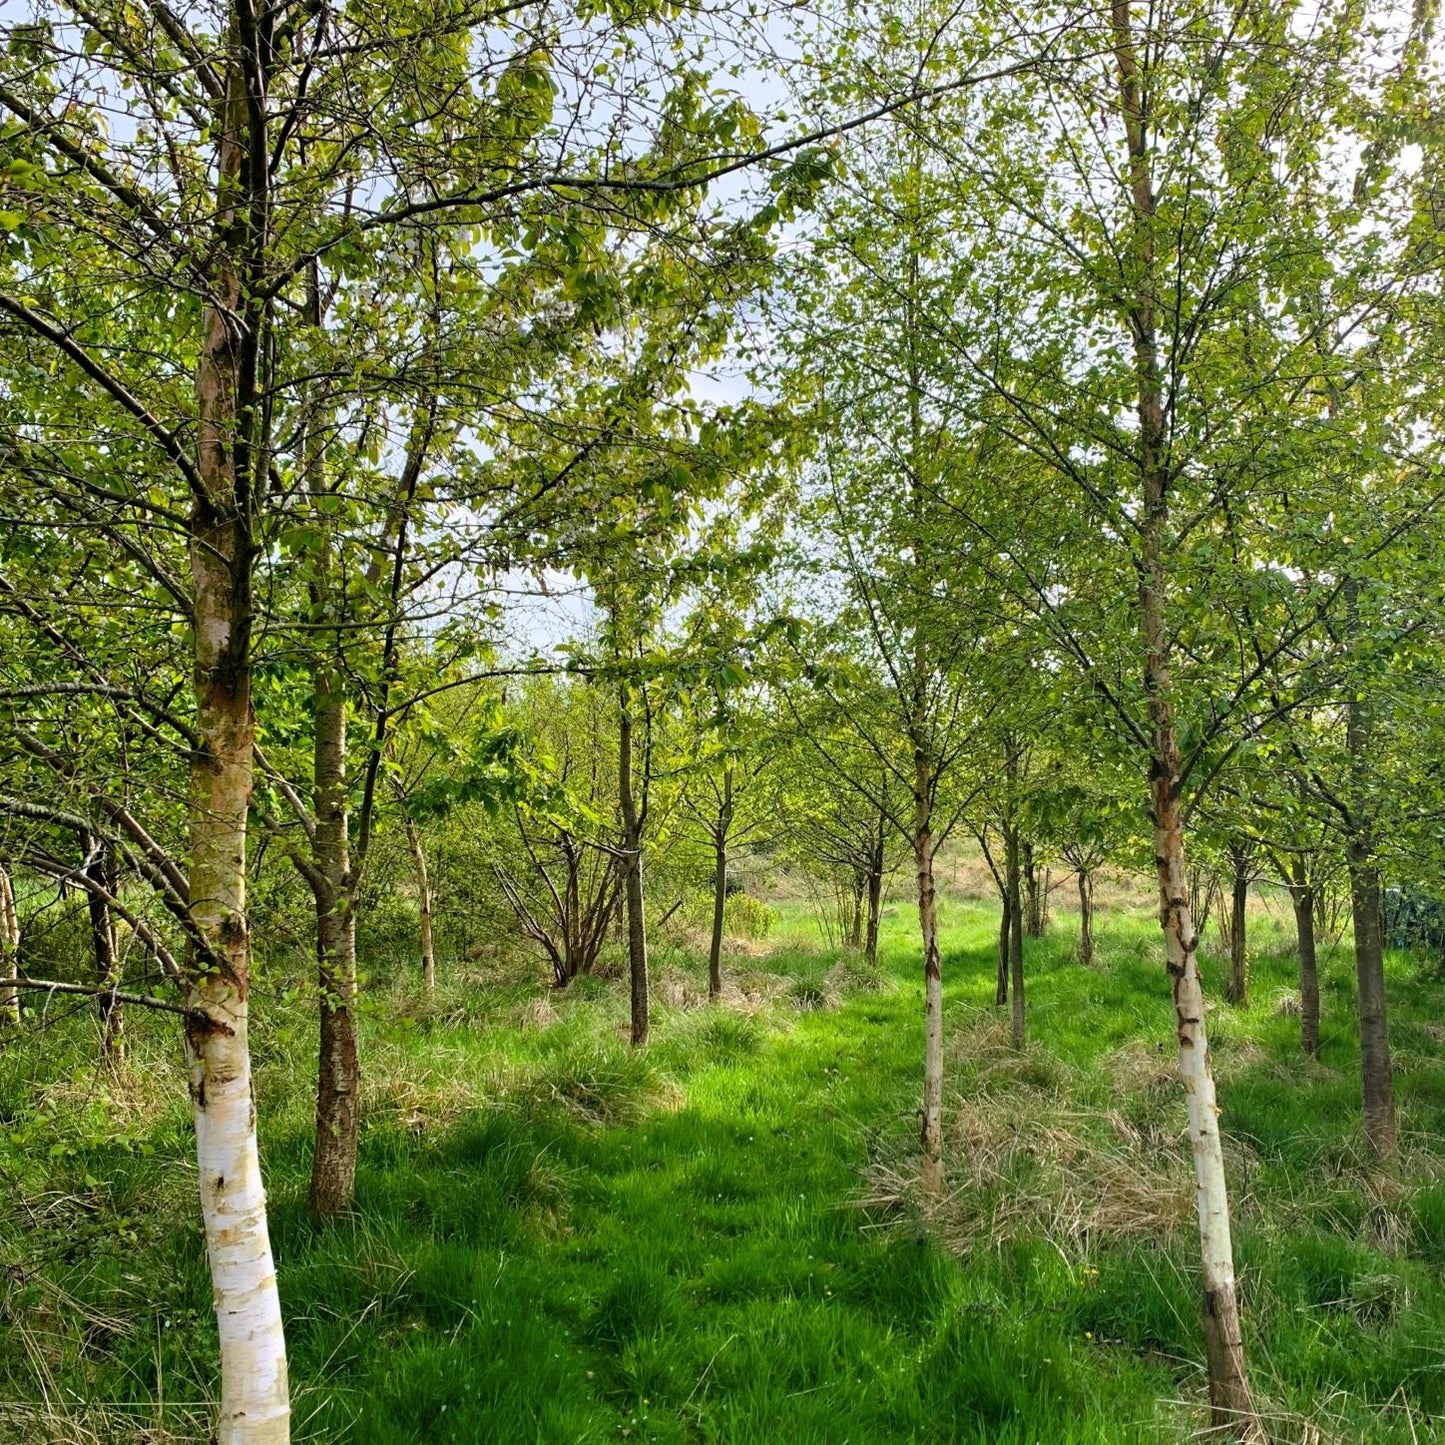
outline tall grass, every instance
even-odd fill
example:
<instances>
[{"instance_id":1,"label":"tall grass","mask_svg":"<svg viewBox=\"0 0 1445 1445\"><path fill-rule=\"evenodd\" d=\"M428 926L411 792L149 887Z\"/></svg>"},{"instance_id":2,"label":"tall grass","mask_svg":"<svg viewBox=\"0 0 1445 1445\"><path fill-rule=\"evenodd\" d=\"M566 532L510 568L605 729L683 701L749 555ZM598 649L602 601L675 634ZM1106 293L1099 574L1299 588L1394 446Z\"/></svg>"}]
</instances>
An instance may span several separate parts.
<instances>
[{"instance_id":1,"label":"tall grass","mask_svg":"<svg viewBox=\"0 0 1445 1445\"><path fill-rule=\"evenodd\" d=\"M326 1230L307 1221L312 1024L304 996L257 999L257 1103L301 1441L350 1441L1107 1442L1184 1441L1204 1420L1183 1103L1171 1073L1169 1003L1152 919L1116 912L1100 918L1100 967L1078 966L1067 912L1029 952L1030 1047L1015 1056L992 1012L994 919L985 906L945 900L951 1198L940 1211L921 1208L910 1189L922 1042L921 989L910 908L888 910L879 976L825 947L798 906L782 907L767 956L731 955L724 1004L707 1006L702 959L678 949L659 972L653 1044L641 1054L625 1045L625 985L604 977L551 993L529 959L448 965L433 1005L400 973L372 987L364 1024L365 1119L356 1216ZM1360 1150L1349 957L1326 956L1321 1060L1300 1061L1288 939L1259 919L1251 1008L1212 1008L1245 1309L1259 1391L1281 1440L1423 1441L1445 1424L1445 1180L1438 1143L1445 1118L1441 988L1400 957L1390 962L1405 1157L1397 1176L1376 1178ZM115 1079L94 1065L95 1028L82 1009L6 1045L0 1066L0 1439L22 1441L203 1441L215 1348L177 1041L160 1019L132 1019L129 1060Z\"/></svg>"}]
</instances>

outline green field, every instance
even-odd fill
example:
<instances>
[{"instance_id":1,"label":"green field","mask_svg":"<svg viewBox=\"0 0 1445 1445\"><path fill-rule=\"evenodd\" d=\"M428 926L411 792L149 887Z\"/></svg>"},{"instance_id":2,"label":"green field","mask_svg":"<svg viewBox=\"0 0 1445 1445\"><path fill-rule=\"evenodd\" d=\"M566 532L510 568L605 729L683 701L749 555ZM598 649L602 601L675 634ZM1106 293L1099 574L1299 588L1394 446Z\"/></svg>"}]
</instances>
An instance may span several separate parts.
<instances>
[{"instance_id":1,"label":"green field","mask_svg":"<svg viewBox=\"0 0 1445 1445\"><path fill-rule=\"evenodd\" d=\"M767 951L730 959L727 1006L707 1006L702 964L681 948L656 954L654 1044L638 1054L624 1044L625 983L585 979L564 996L545 990L533 962L450 965L433 1009L423 1010L406 978L375 978L365 1040L366 1110L355 1219L318 1230L303 1211L313 1112L303 1061L315 1057L309 1008L270 978L259 985L254 1042L260 1124L300 1440L364 1442L992 1442L1187 1440L1204 1423L1202 1361L1191 1270L1195 1246L1182 1097L1171 1073L1170 1013L1152 920L1103 916L1098 970L1076 964L1069 915L1028 952L1030 1048L1015 1056L992 1005L995 915L980 906L944 899L950 1201L925 1217L907 1191L923 1038L912 912L889 910L880 976L825 948L801 913L788 913ZM1403 1155L1398 1176L1373 1178L1359 1146L1351 961L1346 949L1322 957L1323 1049L1319 1064L1300 1062L1288 938L1263 916L1255 924L1255 1004L1211 1013L1234 1192L1237 1254L1256 1389L1279 1440L1426 1441L1445 1424L1445 1200L1438 1143L1445 1120L1445 988L1404 956L1391 961ZM52 1025L0 1054L0 1440L201 1441L215 1346L178 1040L162 1020L134 1018L123 1077L96 1072L91 1020L56 1009Z\"/></svg>"}]
</instances>

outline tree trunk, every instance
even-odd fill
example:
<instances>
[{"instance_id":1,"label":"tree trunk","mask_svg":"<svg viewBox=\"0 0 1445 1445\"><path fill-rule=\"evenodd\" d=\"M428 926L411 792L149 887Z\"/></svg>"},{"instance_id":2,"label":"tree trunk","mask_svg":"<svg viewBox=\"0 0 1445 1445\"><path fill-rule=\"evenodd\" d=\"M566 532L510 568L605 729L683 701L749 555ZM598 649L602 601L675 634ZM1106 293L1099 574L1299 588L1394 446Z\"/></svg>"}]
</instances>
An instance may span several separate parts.
<instances>
[{"instance_id":1,"label":"tree trunk","mask_svg":"<svg viewBox=\"0 0 1445 1445\"><path fill-rule=\"evenodd\" d=\"M87 887L86 896L91 932L94 967L97 985L102 988L119 989L121 962L113 916L105 895L115 898L117 885L113 854L101 841L87 836L82 842L86 849L85 872L90 881L104 892ZM124 1015L113 993L97 995L97 1003L102 1033L102 1057L108 1066L115 1067L122 1057Z\"/></svg>"},{"instance_id":2,"label":"tree trunk","mask_svg":"<svg viewBox=\"0 0 1445 1445\"><path fill-rule=\"evenodd\" d=\"M628 686L622 687L619 729L619 794L623 823L625 866L625 892L630 982L631 1042L635 1046L646 1044L649 1032L649 985L643 888L642 823L633 788L633 719Z\"/></svg>"},{"instance_id":3,"label":"tree trunk","mask_svg":"<svg viewBox=\"0 0 1445 1445\"><path fill-rule=\"evenodd\" d=\"M418 899L422 977L425 997L429 1000L434 997L436 979L432 916L432 897L425 853L419 830L414 819L407 817L405 824L406 837L413 861L415 883Z\"/></svg>"},{"instance_id":4,"label":"tree trunk","mask_svg":"<svg viewBox=\"0 0 1445 1445\"><path fill-rule=\"evenodd\" d=\"M7 1024L17 1025L21 1022L20 993L14 982L18 976L20 930L12 883L8 871L0 866L0 1028Z\"/></svg>"},{"instance_id":5,"label":"tree trunk","mask_svg":"<svg viewBox=\"0 0 1445 1445\"><path fill-rule=\"evenodd\" d=\"M944 1191L942 1138L943 1044L941 962L938 942L931 815L932 772L927 750L915 747L915 809L914 850L918 888L918 905L923 948L925 997L925 1049L923 1103L921 1114L921 1185L926 1193L940 1198Z\"/></svg>"},{"instance_id":6,"label":"tree trunk","mask_svg":"<svg viewBox=\"0 0 1445 1445\"><path fill-rule=\"evenodd\" d=\"M1080 905L1081 922L1080 927L1080 961L1086 966L1092 966L1094 962L1094 900L1093 895L1094 883L1092 870L1080 867L1077 877Z\"/></svg>"},{"instance_id":7,"label":"tree trunk","mask_svg":"<svg viewBox=\"0 0 1445 1445\"><path fill-rule=\"evenodd\" d=\"M1380 1161L1394 1161L1398 1146L1391 1063L1388 1038L1380 880L1369 818L1368 794L1371 783L1370 719L1366 704L1353 687L1346 708L1346 743L1351 775L1351 806L1354 811L1345 850L1350 885L1358 996L1364 1140ZM1350 636L1358 631L1358 583L1349 577L1344 590Z\"/></svg>"},{"instance_id":8,"label":"tree trunk","mask_svg":"<svg viewBox=\"0 0 1445 1445\"><path fill-rule=\"evenodd\" d=\"M862 946L864 919L864 899L866 887L866 872L860 868L853 871L852 888L852 904L849 919L847 946L858 951Z\"/></svg>"},{"instance_id":9,"label":"tree trunk","mask_svg":"<svg viewBox=\"0 0 1445 1445\"><path fill-rule=\"evenodd\" d=\"M1178 762L1169 698L1162 627L1152 626L1148 685L1156 754L1152 786L1162 925L1166 941L1167 969L1173 984L1180 1076L1186 1091L1195 1170L1204 1293L1202 1317L1205 1338L1213 1425L1263 1443L1248 1384L1233 1265L1229 1207L1215 1093L1204 1019L1204 998L1196 960L1197 937L1189 911L1182 820L1176 791ZM1150 606L1151 620L1162 621L1162 610Z\"/></svg>"},{"instance_id":10,"label":"tree trunk","mask_svg":"<svg viewBox=\"0 0 1445 1445\"><path fill-rule=\"evenodd\" d=\"M1368 840L1356 834L1347 842L1346 859L1350 882L1358 994L1364 1137L1375 1157L1388 1162L1396 1157L1398 1145L1390 1053L1388 1039L1379 876Z\"/></svg>"},{"instance_id":11,"label":"tree trunk","mask_svg":"<svg viewBox=\"0 0 1445 1445\"><path fill-rule=\"evenodd\" d=\"M308 1206L313 1218L323 1219L346 1212L353 1205L359 1129L360 1073L353 1011L356 991L355 917L351 896L349 826L345 769L346 704L343 678L328 664L317 670L314 763L316 902L320 1040L316 1111L316 1134Z\"/></svg>"},{"instance_id":12,"label":"tree trunk","mask_svg":"<svg viewBox=\"0 0 1445 1445\"><path fill-rule=\"evenodd\" d=\"M564 986L580 972L590 971L590 959L586 956L584 947L581 890L582 853L568 834L563 833L562 849L567 866L567 877L565 893L565 915L562 921L562 966L558 980L559 986Z\"/></svg>"},{"instance_id":13,"label":"tree trunk","mask_svg":"<svg viewBox=\"0 0 1445 1445\"><path fill-rule=\"evenodd\" d=\"M1240 1007L1248 1006L1247 910L1249 886L1248 854L1238 850L1231 850L1233 868L1229 940L1231 968L1229 1001Z\"/></svg>"},{"instance_id":14,"label":"tree trunk","mask_svg":"<svg viewBox=\"0 0 1445 1445\"><path fill-rule=\"evenodd\" d=\"M1129 159L1127 176L1133 224L1129 250L1134 292L1127 324L1133 340L1138 426L1138 463L1142 504L1138 522L1139 614L1150 737L1149 772L1161 921L1174 1000L1180 1076L1186 1092L1196 1183L1203 1286L1202 1316L1213 1427L1256 1445L1266 1441L1249 1389L1234 1273L1227 1190L1196 950L1198 941L1190 910L1179 787L1180 764L1170 678L1166 559L1169 554L1169 483L1157 323L1158 272L1154 243L1156 212L1146 120L1145 86L1133 40L1130 0L1113 0L1112 17L1120 105Z\"/></svg>"},{"instance_id":15,"label":"tree trunk","mask_svg":"<svg viewBox=\"0 0 1445 1445\"><path fill-rule=\"evenodd\" d=\"M202 314L197 374L197 476L189 539L197 735L190 768L188 901L193 933L187 952L186 1046L203 1218L219 1338L222 1395L215 1429L218 1445L285 1445L289 1440L290 1408L283 1329L258 1156L248 1042L250 939L246 908L246 830L253 766L252 662L254 529L250 445L254 429L254 332L241 332L257 315L241 284L239 255L258 207L240 204L264 192L266 178L253 169L252 122L264 103L247 94L247 16L233 15L226 39L225 97L218 109L218 213L209 298Z\"/></svg>"},{"instance_id":16,"label":"tree trunk","mask_svg":"<svg viewBox=\"0 0 1445 1445\"><path fill-rule=\"evenodd\" d=\"M241 526L204 500L196 508L191 555L195 608L196 722L202 745L194 751L189 817L191 850L188 880L191 918L200 941L188 950L187 1053L203 1217L219 1337L222 1399L216 1428L219 1445L280 1445L289 1440L290 1411L284 1338L257 1148L248 1043L250 940L246 911L246 824L252 777L254 724L250 694L251 599L249 543ZM201 455L211 477L228 462L235 413L224 411L224 374L230 366L225 312L214 304L206 310L206 342L200 363Z\"/></svg>"},{"instance_id":17,"label":"tree trunk","mask_svg":"<svg viewBox=\"0 0 1445 1445\"><path fill-rule=\"evenodd\" d=\"M1021 844L1025 893L1023 914L1025 930L1029 937L1041 939L1045 930L1046 903L1041 892L1041 882L1031 841L1023 840Z\"/></svg>"},{"instance_id":18,"label":"tree trunk","mask_svg":"<svg viewBox=\"0 0 1445 1445\"><path fill-rule=\"evenodd\" d=\"M1004 1007L1008 1001L1009 963L1010 957L1010 941L1012 925L1011 905L1006 883L1001 893L1001 913L998 944L998 957L996 977L995 1007Z\"/></svg>"},{"instance_id":19,"label":"tree trunk","mask_svg":"<svg viewBox=\"0 0 1445 1445\"><path fill-rule=\"evenodd\" d=\"M1026 1041L1025 997L1024 993L1022 912L1020 891L1019 843L1016 833L1010 833L1006 845L1006 879L1009 891L1008 912L1010 927L1008 955L1009 959L1009 979L1012 997L1011 1016L1011 1044L1017 1050L1023 1050Z\"/></svg>"},{"instance_id":20,"label":"tree trunk","mask_svg":"<svg viewBox=\"0 0 1445 1445\"><path fill-rule=\"evenodd\" d=\"M1296 923L1299 979L1301 1006L1300 1023L1302 1052L1308 1057L1317 1057L1319 1053L1319 1032L1320 1006L1316 954L1314 890L1306 878L1304 864L1297 864L1290 890Z\"/></svg>"},{"instance_id":21,"label":"tree trunk","mask_svg":"<svg viewBox=\"0 0 1445 1445\"><path fill-rule=\"evenodd\" d=\"M721 958L724 929L728 873L727 846L725 836L719 834L715 839L714 900L709 959L709 995L713 1000L720 996L722 986L721 973Z\"/></svg>"},{"instance_id":22,"label":"tree trunk","mask_svg":"<svg viewBox=\"0 0 1445 1445\"><path fill-rule=\"evenodd\" d=\"M715 847L714 902L713 924L709 958L709 997L715 1000L721 993L721 961L728 879L728 841L734 814L734 775L732 763L724 766L723 789L714 825L713 838Z\"/></svg>"},{"instance_id":23,"label":"tree trunk","mask_svg":"<svg viewBox=\"0 0 1445 1445\"><path fill-rule=\"evenodd\" d=\"M867 920L864 947L865 960L872 969L877 967L883 873L882 860L876 853L870 865L867 883Z\"/></svg>"},{"instance_id":24,"label":"tree trunk","mask_svg":"<svg viewBox=\"0 0 1445 1445\"><path fill-rule=\"evenodd\" d=\"M1196 957L1198 939L1189 910L1189 891L1184 858L1184 829L1177 791L1178 753L1172 715L1164 619L1162 558L1158 549L1151 545L1142 603L1147 648L1146 679L1154 754L1151 771L1155 850L1160 890L1160 914L1174 999L1180 1076L1186 1092L1195 1171L1204 1296L1202 1308L1213 1426L1262 1445L1265 1437L1255 1414L1247 1376L1233 1265L1230 1217L1214 1083L1207 1042L1203 993Z\"/></svg>"}]
</instances>

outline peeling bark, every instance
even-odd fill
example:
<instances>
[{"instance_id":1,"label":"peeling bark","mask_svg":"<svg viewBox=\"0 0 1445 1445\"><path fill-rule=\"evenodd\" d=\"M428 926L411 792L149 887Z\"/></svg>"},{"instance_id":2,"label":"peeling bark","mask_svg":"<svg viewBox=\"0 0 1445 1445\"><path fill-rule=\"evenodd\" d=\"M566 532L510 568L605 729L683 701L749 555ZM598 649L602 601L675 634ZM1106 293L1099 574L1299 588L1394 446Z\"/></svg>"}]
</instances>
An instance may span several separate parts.
<instances>
[{"instance_id":1,"label":"peeling bark","mask_svg":"<svg viewBox=\"0 0 1445 1445\"><path fill-rule=\"evenodd\" d=\"M252 457L256 311L241 282L242 252L264 244L253 228L264 213L265 176L256 172L251 157L265 152L261 101L250 63L256 51L251 12L234 11L225 39L225 96L219 107L216 241L209 297L203 311L196 378L198 478L188 530L197 733L190 780L188 899L194 934L187 950L186 1042L202 1211L219 1337L222 1390L215 1432L220 1445L282 1445L289 1440L290 1410L284 1337L258 1157L248 1043L250 936L246 910L247 814L252 785L254 729L251 651L253 623Z\"/></svg>"}]
</instances>

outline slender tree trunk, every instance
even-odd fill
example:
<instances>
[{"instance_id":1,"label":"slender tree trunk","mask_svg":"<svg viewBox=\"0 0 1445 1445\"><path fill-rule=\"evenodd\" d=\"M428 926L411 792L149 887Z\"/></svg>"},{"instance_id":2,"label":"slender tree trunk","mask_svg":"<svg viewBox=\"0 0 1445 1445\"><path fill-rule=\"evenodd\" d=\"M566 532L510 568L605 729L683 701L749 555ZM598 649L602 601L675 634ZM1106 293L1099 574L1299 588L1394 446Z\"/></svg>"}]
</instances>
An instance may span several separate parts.
<instances>
[{"instance_id":1,"label":"slender tree trunk","mask_svg":"<svg viewBox=\"0 0 1445 1445\"><path fill-rule=\"evenodd\" d=\"M1141 608L1147 650L1146 681L1154 754L1151 771L1155 850L1160 892L1160 913L1174 998L1180 1076L1185 1088L1195 1169L1203 1285L1202 1313L1213 1424L1251 1442L1264 1442L1248 1383L1233 1264L1230 1216L1215 1091L1206 1033L1204 1001L1196 954L1198 940L1189 909L1189 891L1184 855L1184 829L1178 794L1179 760L1172 711L1164 605L1164 573L1156 529L1146 530L1146 576L1142 588Z\"/></svg>"},{"instance_id":2,"label":"slender tree trunk","mask_svg":"<svg viewBox=\"0 0 1445 1445\"><path fill-rule=\"evenodd\" d=\"M1011 906L1006 883L1000 895L1001 911L998 944L998 956L996 976L995 1006L1002 1008L1008 1001L1010 942L1012 925Z\"/></svg>"},{"instance_id":3,"label":"slender tree trunk","mask_svg":"<svg viewBox=\"0 0 1445 1445\"><path fill-rule=\"evenodd\" d=\"M709 995L713 1000L720 996L722 987L721 972L721 958L724 930L728 874L728 862L726 838L720 831L715 837L714 901L709 958Z\"/></svg>"},{"instance_id":4,"label":"slender tree trunk","mask_svg":"<svg viewBox=\"0 0 1445 1445\"><path fill-rule=\"evenodd\" d=\"M1080 960L1086 967L1094 964L1094 883L1092 870L1080 867L1077 876L1081 915L1080 936Z\"/></svg>"},{"instance_id":5,"label":"slender tree trunk","mask_svg":"<svg viewBox=\"0 0 1445 1445\"><path fill-rule=\"evenodd\" d=\"M203 311L197 373L197 477L189 540L197 734L190 767L188 900L194 934L187 952L187 1060L197 1146L198 1178L219 1339L222 1395L215 1429L219 1445L284 1445L289 1439L290 1410L284 1337L258 1155L248 1042L250 938L246 907L247 811L252 787L254 720L251 699L254 555L250 445L253 434L255 308L241 286L240 255L243 244L262 244L250 229L262 206L242 203L264 195L266 176L254 173L251 157L265 154L265 135L253 136L253 119L265 106L246 92L251 14L236 9L226 37L225 97L218 109L218 210L210 295Z\"/></svg>"},{"instance_id":6,"label":"slender tree trunk","mask_svg":"<svg viewBox=\"0 0 1445 1445\"><path fill-rule=\"evenodd\" d=\"M1388 1162L1396 1158L1398 1143L1387 1021L1379 876L1368 839L1356 834L1347 841L1346 860L1350 883L1358 993L1364 1137L1375 1157Z\"/></svg>"},{"instance_id":7,"label":"slender tree trunk","mask_svg":"<svg viewBox=\"0 0 1445 1445\"><path fill-rule=\"evenodd\" d=\"M1238 850L1231 850L1233 868L1230 925L1230 945L1231 975L1229 998L1232 1003L1245 1008L1248 1003L1247 910L1249 889L1248 854Z\"/></svg>"},{"instance_id":8,"label":"slender tree trunk","mask_svg":"<svg viewBox=\"0 0 1445 1445\"><path fill-rule=\"evenodd\" d=\"M1304 864L1295 864L1295 879L1289 884L1296 924L1300 996L1301 1000L1301 1049L1306 1056L1318 1057L1320 1044L1319 1039L1320 1005L1316 953L1314 890L1308 881Z\"/></svg>"},{"instance_id":9,"label":"slender tree trunk","mask_svg":"<svg viewBox=\"0 0 1445 1445\"><path fill-rule=\"evenodd\" d=\"M914 850L918 888L918 903L924 962L925 1006L925 1050L923 1104L921 1114L921 1186L928 1194L938 1197L945 1191L942 1140L943 1042L941 961L938 938L931 810L932 780L931 762L925 748L915 746L915 807Z\"/></svg>"},{"instance_id":10,"label":"slender tree trunk","mask_svg":"<svg viewBox=\"0 0 1445 1445\"><path fill-rule=\"evenodd\" d=\"M1162 609L1151 601L1145 607L1151 637L1148 687L1156 753L1152 783L1161 916L1166 945L1167 967L1173 985L1180 1073L1186 1092L1195 1169L1204 1294L1202 1311L1213 1421L1218 1428L1233 1430L1247 1440L1263 1442L1248 1384L1233 1265L1230 1217L1215 1092L1205 1026L1204 998L1196 960L1197 937L1190 914L1184 862L1184 832L1177 794L1178 759L1169 696Z\"/></svg>"},{"instance_id":11,"label":"slender tree trunk","mask_svg":"<svg viewBox=\"0 0 1445 1445\"><path fill-rule=\"evenodd\" d=\"M619 796L623 820L625 867L625 892L629 962L631 1021L631 1042L635 1046L646 1044L649 1032L649 987L643 887L642 826L633 786L633 720L629 688L624 683L621 695L619 734Z\"/></svg>"},{"instance_id":12,"label":"slender tree trunk","mask_svg":"<svg viewBox=\"0 0 1445 1445\"><path fill-rule=\"evenodd\" d=\"M1346 742L1351 774L1351 806L1354 811L1345 851L1350 888L1357 978L1364 1137L1369 1148L1382 1162L1394 1161L1398 1148L1391 1059L1388 1040L1381 889L1367 802L1370 783L1370 719L1366 704L1353 688L1346 709ZM1344 594L1351 637L1358 632L1358 583L1352 578L1347 579Z\"/></svg>"},{"instance_id":13,"label":"slender tree trunk","mask_svg":"<svg viewBox=\"0 0 1445 1445\"><path fill-rule=\"evenodd\" d=\"M1006 846L1006 879L1009 891L1008 914L1011 921L1009 940L1009 979L1012 997L1011 1016L1011 1043L1016 1050L1023 1050L1026 1040L1025 997L1024 992L1022 906L1020 891L1020 873L1019 844L1016 832L1010 832Z\"/></svg>"},{"instance_id":14,"label":"slender tree trunk","mask_svg":"<svg viewBox=\"0 0 1445 1445\"><path fill-rule=\"evenodd\" d=\"M121 962L114 920L105 895L87 887L86 896L91 931L93 959L97 985L102 988L119 989ZM122 1058L124 1014L113 994L102 993L96 997L102 1032L102 1058L113 1069ZM85 870L91 881L111 897L115 897L117 885L112 853L100 840L87 836L82 842L87 851Z\"/></svg>"},{"instance_id":15,"label":"slender tree trunk","mask_svg":"<svg viewBox=\"0 0 1445 1445\"><path fill-rule=\"evenodd\" d=\"M1045 905L1041 893L1041 883L1031 840L1022 840L1021 847L1023 865L1022 872L1025 891L1023 913L1025 931L1029 937L1038 938L1043 937Z\"/></svg>"},{"instance_id":16,"label":"slender tree trunk","mask_svg":"<svg viewBox=\"0 0 1445 1445\"><path fill-rule=\"evenodd\" d=\"M852 904L849 918L847 946L858 951L862 946L864 919L864 898L866 886L866 874L864 870L854 869L851 890Z\"/></svg>"},{"instance_id":17,"label":"slender tree trunk","mask_svg":"<svg viewBox=\"0 0 1445 1445\"><path fill-rule=\"evenodd\" d=\"M865 960L872 969L877 967L883 874L882 860L875 854L870 864L867 883L867 920L864 947Z\"/></svg>"},{"instance_id":18,"label":"slender tree trunk","mask_svg":"<svg viewBox=\"0 0 1445 1445\"><path fill-rule=\"evenodd\" d=\"M1203 1285L1202 1318L1213 1426L1254 1445L1265 1442L1248 1383L1233 1263L1228 1196L1196 952L1198 940L1191 914L1179 788L1180 764L1169 665L1168 598L1169 483L1157 323L1157 266L1154 243L1156 214L1145 89L1133 38L1130 0L1113 0L1112 15L1120 104L1129 158L1128 181L1133 219L1130 260L1134 290L1128 323L1134 345L1141 508L1138 524L1139 616L1150 733L1149 774L1162 925L1175 1008L1180 1077L1185 1088L1195 1169Z\"/></svg>"},{"instance_id":19,"label":"slender tree trunk","mask_svg":"<svg viewBox=\"0 0 1445 1445\"><path fill-rule=\"evenodd\" d=\"M320 1041L316 1112L316 1135L308 1207L314 1218L328 1218L347 1211L353 1205L359 1129L360 1075L354 1016L356 986L355 919L351 896L349 826L345 769L346 703L343 677L329 664L317 670L314 764L315 860L319 885L316 892Z\"/></svg>"},{"instance_id":20,"label":"slender tree trunk","mask_svg":"<svg viewBox=\"0 0 1445 1445\"><path fill-rule=\"evenodd\" d=\"M422 978L425 996L429 1000L434 997L436 977L432 914L432 896L424 847L416 821L408 816L405 822L405 832L412 859L418 899Z\"/></svg>"},{"instance_id":21,"label":"slender tree trunk","mask_svg":"<svg viewBox=\"0 0 1445 1445\"><path fill-rule=\"evenodd\" d=\"M252 780L254 726L249 648L252 614L249 542L244 526L225 512L223 492L216 503L198 501L191 550L195 623L197 730L203 743L194 754L190 811L189 911L203 945L189 950L186 1040L202 1209L219 1337L222 1388L217 1434L220 1445L281 1445L289 1440L289 1398L283 1330L257 1149L248 1042L250 938L246 912L246 823ZM220 490L228 468L235 414L227 408L231 345L223 309L208 306L200 370L202 475Z\"/></svg>"},{"instance_id":22,"label":"slender tree trunk","mask_svg":"<svg viewBox=\"0 0 1445 1445\"><path fill-rule=\"evenodd\" d=\"M20 991L14 983L18 976L20 932L17 912L11 879L7 870L0 866L0 1027L19 1024L21 1019L20 1002Z\"/></svg>"},{"instance_id":23,"label":"slender tree trunk","mask_svg":"<svg viewBox=\"0 0 1445 1445\"><path fill-rule=\"evenodd\" d=\"M565 986L579 973L590 970L590 963L586 957L583 942L583 928L581 894L582 853L568 833L563 833L561 847L567 867L564 910L561 926L563 945L561 952L561 965L556 981L559 987Z\"/></svg>"},{"instance_id":24,"label":"slender tree trunk","mask_svg":"<svg viewBox=\"0 0 1445 1445\"><path fill-rule=\"evenodd\" d=\"M732 763L724 766L723 791L714 823L713 838L715 847L714 908L709 958L709 997L715 999L721 995L721 959L728 881L728 841L734 813L734 775Z\"/></svg>"}]
</instances>

